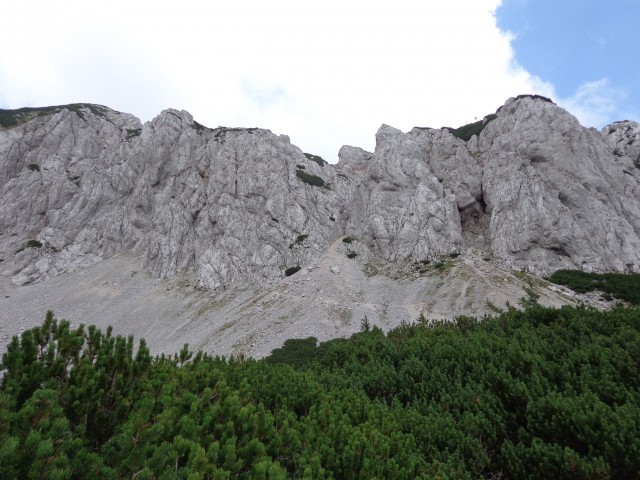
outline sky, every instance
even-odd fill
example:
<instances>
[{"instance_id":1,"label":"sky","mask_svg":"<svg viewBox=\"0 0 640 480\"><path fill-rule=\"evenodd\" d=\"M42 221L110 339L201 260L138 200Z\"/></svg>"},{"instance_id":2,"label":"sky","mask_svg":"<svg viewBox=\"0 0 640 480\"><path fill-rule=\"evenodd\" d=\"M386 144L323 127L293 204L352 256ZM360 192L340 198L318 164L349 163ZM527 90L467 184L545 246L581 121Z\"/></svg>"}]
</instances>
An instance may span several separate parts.
<instances>
[{"instance_id":1,"label":"sky","mask_svg":"<svg viewBox=\"0 0 640 480\"><path fill-rule=\"evenodd\" d=\"M551 85L554 99L562 106L578 117L583 125L601 127L616 120L630 119L640 122L640 68L638 48L638 23L640 19L640 0L619 0L614 3L609 3L602 0L504 0L497 10L497 25L500 30L511 32L513 38L511 45L518 63L525 69Z\"/></svg>"},{"instance_id":2,"label":"sky","mask_svg":"<svg viewBox=\"0 0 640 480\"><path fill-rule=\"evenodd\" d=\"M84 0L19 0L3 4L3 26L0 30L0 109L81 103L95 103L133 114L146 123L168 107L189 111L198 122L209 127L261 127L287 136L305 152L317 154L334 164L340 147L346 144L374 151L376 130L384 123L408 132L412 127L461 126L493 112L510 97L525 93L546 95L578 117L582 124L599 128L617 119L640 120L640 67L632 24L640 17L639 0L620 0L614 4L600 0L450 0L446 2L429 0L362 0L310 2L302 0L247 0L236 2L212 0L88 2Z\"/></svg>"}]
</instances>

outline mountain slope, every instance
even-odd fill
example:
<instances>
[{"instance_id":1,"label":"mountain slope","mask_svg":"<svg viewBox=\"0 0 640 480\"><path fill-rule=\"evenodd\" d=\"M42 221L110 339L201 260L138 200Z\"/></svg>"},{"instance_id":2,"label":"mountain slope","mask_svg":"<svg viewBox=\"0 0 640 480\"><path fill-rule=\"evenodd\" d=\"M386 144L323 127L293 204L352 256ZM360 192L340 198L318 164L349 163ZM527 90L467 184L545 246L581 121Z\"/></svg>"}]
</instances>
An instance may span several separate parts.
<instances>
[{"instance_id":1,"label":"mountain slope","mask_svg":"<svg viewBox=\"0 0 640 480\"><path fill-rule=\"evenodd\" d=\"M377 133L375 153L343 146L338 165L330 165L292 145L287 137L256 128L207 128L197 123L186 111L166 110L144 126L133 116L90 104L0 112L0 265L4 291L0 320L5 335L16 331L15 317L40 319L39 310L54 304L58 314L80 322L99 315L130 326L130 332L158 338L160 348L173 349L184 340L210 350L263 355L290 336L316 336L324 339L354 332L364 316L385 328L419 316L445 318L460 314L482 314L523 297L527 283L512 274L514 270L540 275L562 268L619 272L640 270L639 154L640 128L635 122L617 122L600 132L580 126L575 118L546 99L534 95L515 98L479 123L456 130L416 128L406 134L384 124ZM137 285L150 299L140 299L130 287L85 289L87 271L107 285ZM543 302L555 305L573 300L536 283ZM51 300L30 308L29 296ZM302 270L288 278L285 273L297 266ZM172 301L162 302L164 290ZM172 319L152 320L164 314Z\"/></svg>"}]
</instances>

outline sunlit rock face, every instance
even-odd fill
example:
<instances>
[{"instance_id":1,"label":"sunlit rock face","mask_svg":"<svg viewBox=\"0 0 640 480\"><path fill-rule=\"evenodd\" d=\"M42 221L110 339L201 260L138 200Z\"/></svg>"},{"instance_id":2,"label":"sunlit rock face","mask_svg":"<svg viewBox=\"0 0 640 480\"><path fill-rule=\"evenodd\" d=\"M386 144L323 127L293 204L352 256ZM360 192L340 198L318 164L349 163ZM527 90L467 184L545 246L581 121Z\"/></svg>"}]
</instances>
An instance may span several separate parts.
<instances>
[{"instance_id":1,"label":"sunlit rock face","mask_svg":"<svg viewBox=\"0 0 640 480\"><path fill-rule=\"evenodd\" d=\"M490 216L489 233L494 259L517 268L542 273L562 268L573 268L602 271L621 271L638 268L640 248L640 209L638 185L640 176L629 157L613 155L610 146L598 131L582 127L573 116L548 101L527 97L507 102L499 111L496 119L488 123L478 140L482 173L483 197Z\"/></svg>"},{"instance_id":2,"label":"sunlit rock face","mask_svg":"<svg viewBox=\"0 0 640 480\"><path fill-rule=\"evenodd\" d=\"M267 283L282 278L288 267L308 264L322 255L330 245L344 235L354 236L370 258L399 265L454 253L478 252L500 264L541 274L565 267L607 272L640 269L640 204L639 199L640 127L634 122L617 122L600 132L580 126L574 117L543 98L528 96L511 100L479 124L475 135L466 135L457 130L416 128L406 134L385 124L377 131L375 152L344 146L340 151L338 165L330 165L292 145L287 137L256 128L208 128L198 124L186 111L166 110L144 126L133 116L95 105L78 105L25 112L3 112L0 139L0 270L17 284L27 284L84 267L128 249L142 253L147 270L160 278L191 270L202 287L214 288L239 282Z\"/></svg>"},{"instance_id":3,"label":"sunlit rock face","mask_svg":"<svg viewBox=\"0 0 640 480\"><path fill-rule=\"evenodd\" d=\"M617 157L621 157L625 156L632 160L636 167L640 167L640 123L625 120L614 123L603 128L601 133L612 153Z\"/></svg>"},{"instance_id":4,"label":"sunlit rock face","mask_svg":"<svg viewBox=\"0 0 640 480\"><path fill-rule=\"evenodd\" d=\"M335 170L310 160L286 138L261 129L209 129L197 124L187 112L167 110L145 125L128 115L93 106L99 115L87 108L75 112L64 109L0 132L0 174L2 181L0 212L0 246L5 272L13 275L15 283L24 284L84 266L127 249L143 250L148 271L163 278L193 268L202 287L216 287L242 278L260 280L280 277L287 266L306 263L341 233L336 217L341 206L334 188ZM24 247L30 239L39 241L43 247ZM316 179L326 182L323 188L309 183Z\"/></svg>"}]
</instances>

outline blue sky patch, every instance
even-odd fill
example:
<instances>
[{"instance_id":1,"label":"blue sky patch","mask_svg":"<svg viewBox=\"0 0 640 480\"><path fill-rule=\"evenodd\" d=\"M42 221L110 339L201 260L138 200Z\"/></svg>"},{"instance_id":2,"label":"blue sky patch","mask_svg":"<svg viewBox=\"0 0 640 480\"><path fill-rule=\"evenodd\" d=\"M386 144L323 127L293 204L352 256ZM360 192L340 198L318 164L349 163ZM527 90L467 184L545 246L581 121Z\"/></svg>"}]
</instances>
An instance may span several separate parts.
<instances>
[{"instance_id":1,"label":"blue sky patch","mask_svg":"<svg viewBox=\"0 0 640 480\"><path fill-rule=\"evenodd\" d=\"M504 0L496 12L497 24L501 30L512 32L516 37L512 43L517 61L529 72L552 84L559 98L567 98L575 96L583 85L606 80L611 100L616 102L616 108L612 115L631 116L640 112L640 68L638 46L638 23L640 19L640 2L636 0L621 0L617 2L605 2L599 0L560 1L554 0Z\"/></svg>"}]
</instances>

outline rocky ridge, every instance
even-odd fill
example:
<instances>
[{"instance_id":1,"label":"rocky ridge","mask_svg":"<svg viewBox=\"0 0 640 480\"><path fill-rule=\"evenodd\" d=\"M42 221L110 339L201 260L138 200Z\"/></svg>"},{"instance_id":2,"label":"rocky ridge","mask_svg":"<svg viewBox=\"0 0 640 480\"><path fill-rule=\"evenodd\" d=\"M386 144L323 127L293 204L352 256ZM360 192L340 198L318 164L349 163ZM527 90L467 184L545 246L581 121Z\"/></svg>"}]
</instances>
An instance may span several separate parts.
<instances>
[{"instance_id":1,"label":"rocky ridge","mask_svg":"<svg viewBox=\"0 0 640 480\"><path fill-rule=\"evenodd\" d=\"M17 286L32 285L53 276L72 275L104 260L132 254L151 280L178 278L210 298L230 288L274 291L322 262L329 252L340 252L366 298L367 278L376 273L411 286L431 275L435 286L446 275L434 266L454 262L454 273L465 265L472 271L498 269L482 279L507 278L512 270L542 275L564 267L594 271L640 271L640 126L632 121L617 122L599 131L582 127L572 115L537 95L509 99L496 113L464 129L415 128L406 134L385 124L377 131L375 152L347 146L340 149L338 165L331 165L291 144L288 137L257 128L207 128L195 121L188 112L169 109L143 125L134 116L89 104L0 112L0 273ZM499 283L465 306L459 304L451 313L483 313L488 300L499 298ZM435 312L419 295L405 302L396 315ZM358 314L378 316L376 308L364 308ZM322 281L332 281L328 269ZM301 272L286 278L298 266Z\"/></svg>"}]
</instances>

